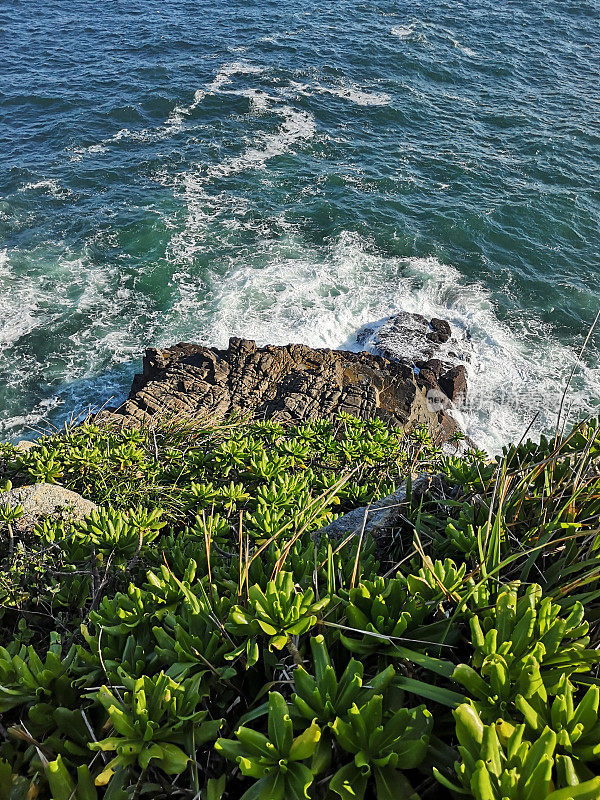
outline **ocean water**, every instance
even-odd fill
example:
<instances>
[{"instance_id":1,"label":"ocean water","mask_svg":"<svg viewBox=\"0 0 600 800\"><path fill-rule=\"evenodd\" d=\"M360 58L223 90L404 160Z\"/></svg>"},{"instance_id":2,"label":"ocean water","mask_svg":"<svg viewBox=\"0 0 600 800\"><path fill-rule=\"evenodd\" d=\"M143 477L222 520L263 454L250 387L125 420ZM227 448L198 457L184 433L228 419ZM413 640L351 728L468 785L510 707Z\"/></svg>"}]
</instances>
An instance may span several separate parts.
<instances>
[{"instance_id":1,"label":"ocean water","mask_svg":"<svg viewBox=\"0 0 600 800\"><path fill-rule=\"evenodd\" d=\"M461 418L471 436L492 451L521 434L534 419L533 432L553 427L567 377L576 370L567 402L572 419L597 411L600 394L600 333L594 332L582 356L580 350L600 304L600 5L597 0L436 2L391 0L313 2L150 0L52 0L0 0L0 438L17 439L47 424L59 425L75 411L124 398L145 346L191 340L222 347L233 334L267 343L304 342L315 346L354 347L361 328L402 310L448 318L468 360L471 399Z\"/></svg>"}]
</instances>

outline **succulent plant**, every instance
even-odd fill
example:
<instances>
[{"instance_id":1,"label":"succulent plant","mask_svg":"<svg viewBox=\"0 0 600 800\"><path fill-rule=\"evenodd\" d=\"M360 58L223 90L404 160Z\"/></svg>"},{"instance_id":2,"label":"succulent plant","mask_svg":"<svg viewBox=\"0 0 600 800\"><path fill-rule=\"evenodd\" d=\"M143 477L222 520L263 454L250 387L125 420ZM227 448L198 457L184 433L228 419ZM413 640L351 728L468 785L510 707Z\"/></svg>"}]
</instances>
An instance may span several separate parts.
<instances>
[{"instance_id":1,"label":"succulent plant","mask_svg":"<svg viewBox=\"0 0 600 800\"><path fill-rule=\"evenodd\" d=\"M257 637L266 637L269 650L279 650L287 645L293 647L292 638L308 632L317 623L317 614L330 603L328 597L315 601L313 589L296 590L291 572L280 572L274 580L268 582L264 591L257 584L249 588L248 595L248 608L237 605L232 608L225 628L233 635L247 640L230 654L228 658L235 658L245 651L248 666L253 666L258 657Z\"/></svg>"},{"instance_id":2,"label":"succulent plant","mask_svg":"<svg viewBox=\"0 0 600 800\"><path fill-rule=\"evenodd\" d=\"M454 671L453 678L470 692L485 717L491 719L511 713L512 704L518 694L529 700L537 696L544 702L556 691L562 678L578 672L586 672L600 660L600 652L589 648L588 623L584 621L583 607L577 602L566 619L560 616L560 606L547 597L543 597L540 586L530 585L520 597L516 589L500 591L494 607L480 615L473 615L470 621L473 647L472 665L459 664Z\"/></svg>"},{"instance_id":3,"label":"succulent plant","mask_svg":"<svg viewBox=\"0 0 600 800\"><path fill-rule=\"evenodd\" d=\"M206 721L207 711L198 709L201 699L194 690L184 684L175 682L162 672L152 678L146 675L135 680L124 678L126 691L122 700L109 687L103 686L94 697L105 709L114 730L114 735L88 745L92 751L116 752L115 756L95 779L96 786L105 786L119 768L136 765L145 771L150 767L156 767L170 775L178 775L186 769L190 760L192 741L196 747L216 738L223 720ZM188 746L187 752L181 746Z\"/></svg>"},{"instance_id":4,"label":"succulent plant","mask_svg":"<svg viewBox=\"0 0 600 800\"><path fill-rule=\"evenodd\" d=\"M273 421L158 420L132 431L86 424L43 439L25 453L0 444L1 471L19 486L47 477L92 499L101 510L83 523L47 519L13 543L13 554L0 573L0 734L0 800L139 800L177 796L208 800L239 797L394 800L431 794L432 766L440 771L439 800L462 796L482 800L597 800L600 757L599 700L595 671L600 660L587 627L597 624L600 577L597 557L600 504L600 425L581 425L566 436L513 447L492 463L480 451L443 455L427 430L404 431L346 416L289 426ZM401 480L420 471L443 473L425 494L413 492L411 480L387 551L369 535L339 540L311 534L339 514L391 492ZM220 716L232 734L213 750ZM380 577L375 545L390 576Z\"/></svg>"},{"instance_id":5,"label":"succulent plant","mask_svg":"<svg viewBox=\"0 0 600 800\"><path fill-rule=\"evenodd\" d=\"M374 779L376 800L385 800L389 798L412 794L412 789L402 771L416 768L425 758L433 723L432 715L422 706L412 709L401 708L384 720L382 695L377 694L359 708L355 703L344 719L338 717L332 725L332 729L339 746L346 752L353 755L353 761L341 767L332 777L329 788L344 800L354 799L361 800L365 795L370 779Z\"/></svg>"},{"instance_id":6,"label":"succulent plant","mask_svg":"<svg viewBox=\"0 0 600 800\"><path fill-rule=\"evenodd\" d=\"M437 560L433 562L430 560L415 573L408 574L405 579L410 595L420 595L425 601L440 601L450 599L455 600L459 599L471 589L474 584L473 579L466 579L467 566L465 562L457 566L453 560L447 558L443 561Z\"/></svg>"},{"instance_id":7,"label":"succulent plant","mask_svg":"<svg viewBox=\"0 0 600 800\"><path fill-rule=\"evenodd\" d=\"M70 706L77 696L72 684L72 679L67 672L75 656L74 646L66 656L62 656L60 644L55 640L42 661L32 646L22 646L16 654L11 655L6 648L0 647L0 713L17 707L30 705L35 702L52 698L57 704Z\"/></svg>"},{"instance_id":8,"label":"succulent plant","mask_svg":"<svg viewBox=\"0 0 600 800\"><path fill-rule=\"evenodd\" d=\"M539 694L527 699L522 694L515 697L515 706L522 715L528 735L532 737L539 736L547 726L557 734L557 749L581 763L597 761L600 757L600 717L599 713L600 691L599 686L591 685L577 704L574 699L575 693L574 686L564 673L558 685L555 697L544 702Z\"/></svg>"},{"instance_id":9,"label":"succulent plant","mask_svg":"<svg viewBox=\"0 0 600 800\"><path fill-rule=\"evenodd\" d=\"M166 523L161 520L162 513L160 509L149 510L139 507L126 512L112 509L102 508L95 510L78 525L78 538L93 543L98 551L108 554L113 553L122 558L131 558L136 556L140 551L144 543L149 543L157 538L161 529Z\"/></svg>"},{"instance_id":10,"label":"succulent plant","mask_svg":"<svg viewBox=\"0 0 600 800\"><path fill-rule=\"evenodd\" d=\"M477 800L592 800L600 795L600 776L580 782L574 772L569 772L568 778L573 781L562 788L556 789L553 776L557 735L546 726L533 742L524 739L525 725L514 725L500 721L496 724L484 725L476 709L472 705L465 704L458 707L454 712L461 761L456 763L455 768L459 781L458 785L450 781L434 767L434 774L440 783L461 795L470 796Z\"/></svg>"},{"instance_id":11,"label":"succulent plant","mask_svg":"<svg viewBox=\"0 0 600 800\"><path fill-rule=\"evenodd\" d=\"M348 592L345 608L349 626L362 636L358 638L341 633L340 638L349 651L365 656L377 652L392 649L398 644L400 639L415 639L434 640L448 629L446 623L437 623L425 624L431 614L431 607L419 596L412 595L407 588L406 581L400 578L386 580L378 576L373 580L363 580L359 585Z\"/></svg>"},{"instance_id":12,"label":"succulent plant","mask_svg":"<svg viewBox=\"0 0 600 800\"><path fill-rule=\"evenodd\" d=\"M350 659L339 681L329 655L325 639L322 634L311 638L312 659L314 666L314 676L311 676L301 665L295 669L293 675L296 692L291 699L298 715L308 720L316 719L321 728L333 724L338 717L344 718L351 708L355 705L363 706L373 695L383 692L394 679L395 673L393 666L389 666L381 672L364 682L364 664L354 659Z\"/></svg>"},{"instance_id":13,"label":"succulent plant","mask_svg":"<svg viewBox=\"0 0 600 800\"><path fill-rule=\"evenodd\" d=\"M268 735L242 726L235 732L236 740L222 738L217 740L214 748L224 757L237 763L243 776L255 779L256 783L244 793L242 800L303 800L310 797L308 790L314 780L314 774L305 762L313 756L321 735L319 726L314 722L299 735L294 737L293 724L288 712L288 707L282 695L277 692L270 692L268 708Z\"/></svg>"},{"instance_id":14,"label":"succulent plant","mask_svg":"<svg viewBox=\"0 0 600 800\"><path fill-rule=\"evenodd\" d=\"M45 774L48 781L53 800L98 800L98 793L88 766L84 764L77 768L76 773L77 777L74 779L64 763L62 758L59 754L56 759L47 763L45 770ZM118 781L114 781L111 793L116 799Z\"/></svg>"}]
</instances>

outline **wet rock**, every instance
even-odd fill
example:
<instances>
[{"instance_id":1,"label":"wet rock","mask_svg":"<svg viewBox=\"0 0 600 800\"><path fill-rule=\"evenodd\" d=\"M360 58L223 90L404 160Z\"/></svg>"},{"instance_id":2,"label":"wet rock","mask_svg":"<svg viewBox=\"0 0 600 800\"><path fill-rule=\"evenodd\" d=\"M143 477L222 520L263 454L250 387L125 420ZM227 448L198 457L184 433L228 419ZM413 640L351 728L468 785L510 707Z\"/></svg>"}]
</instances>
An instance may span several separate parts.
<instances>
[{"instance_id":1,"label":"wet rock","mask_svg":"<svg viewBox=\"0 0 600 800\"><path fill-rule=\"evenodd\" d=\"M361 328L356 337L357 343L363 345L367 342L369 338L375 334L375 328L368 326L364 326L366 327Z\"/></svg>"},{"instance_id":2,"label":"wet rock","mask_svg":"<svg viewBox=\"0 0 600 800\"><path fill-rule=\"evenodd\" d=\"M391 424L407 428L417 423L427 423L442 442L457 428L457 423L442 409L430 407L426 391L437 386L418 383L411 363L403 360L392 361L380 355L310 348L303 345L271 346L257 347L254 341L232 338L226 351L184 342L163 350L151 348L146 351L142 374L135 377L129 398L119 410L99 414L96 421L131 425L149 421L156 414L221 417L235 413L290 422L298 422L317 418L330 419L342 411L364 419L378 416Z\"/></svg>"},{"instance_id":3,"label":"wet rock","mask_svg":"<svg viewBox=\"0 0 600 800\"><path fill-rule=\"evenodd\" d=\"M438 381L439 385L442 390L455 404L459 405L465 400L467 392L467 375L466 368L462 365L457 365L438 377Z\"/></svg>"},{"instance_id":4,"label":"wet rock","mask_svg":"<svg viewBox=\"0 0 600 800\"><path fill-rule=\"evenodd\" d=\"M374 340L375 348L387 358L395 360L404 360L409 361L418 357L425 361L434 356L434 344L427 339L427 335L432 330L427 319L421 314L402 312L387 320L378 330Z\"/></svg>"},{"instance_id":5,"label":"wet rock","mask_svg":"<svg viewBox=\"0 0 600 800\"><path fill-rule=\"evenodd\" d=\"M426 338L431 341L438 344L446 343L451 337L451 327L447 321L437 318L432 318L429 323L432 330L426 334Z\"/></svg>"},{"instance_id":6,"label":"wet rock","mask_svg":"<svg viewBox=\"0 0 600 800\"><path fill-rule=\"evenodd\" d=\"M444 362L438 359L430 359L426 361L419 360L414 363L420 373L428 372L437 380L446 370L450 369L452 365Z\"/></svg>"},{"instance_id":7,"label":"wet rock","mask_svg":"<svg viewBox=\"0 0 600 800\"><path fill-rule=\"evenodd\" d=\"M450 324L445 320L438 318L427 319L423 314L400 312L384 322L373 335L369 332L370 344L387 357L393 359L403 359L413 363L420 361L428 361L432 359L449 360L447 358L467 360L467 354L461 351L461 343L453 334ZM452 349L443 346L448 344L452 345Z\"/></svg>"},{"instance_id":8,"label":"wet rock","mask_svg":"<svg viewBox=\"0 0 600 800\"><path fill-rule=\"evenodd\" d=\"M401 312L385 322L370 340L370 344L390 360L400 361L413 367L416 373L416 384L424 390L429 400L430 409L449 409L454 405L458 406L465 401L467 386L467 372L463 362L466 358L466 354L460 352L460 342L453 336L450 324L445 320L438 318L428 319L420 314L412 314Z\"/></svg>"},{"instance_id":9,"label":"wet rock","mask_svg":"<svg viewBox=\"0 0 600 800\"><path fill-rule=\"evenodd\" d=\"M13 531L18 534L27 534L32 533L34 526L46 518L63 519L67 521L76 521L91 513L98 506L80 495L61 486L53 484L41 483L17 488L0 494L0 506L9 505L13 506L22 505L24 512L23 516L13 523Z\"/></svg>"}]
</instances>

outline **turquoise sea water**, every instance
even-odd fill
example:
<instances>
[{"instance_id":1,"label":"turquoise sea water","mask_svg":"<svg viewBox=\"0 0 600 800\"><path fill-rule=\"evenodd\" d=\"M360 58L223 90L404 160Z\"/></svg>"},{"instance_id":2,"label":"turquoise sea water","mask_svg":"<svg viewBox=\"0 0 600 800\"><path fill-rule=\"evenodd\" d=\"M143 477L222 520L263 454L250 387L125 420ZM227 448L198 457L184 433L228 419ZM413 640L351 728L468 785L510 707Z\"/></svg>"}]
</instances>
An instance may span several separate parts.
<instances>
[{"instance_id":1,"label":"turquoise sea water","mask_svg":"<svg viewBox=\"0 0 600 800\"><path fill-rule=\"evenodd\" d=\"M353 347L358 329L402 309L445 317L451 322L469 360L471 404L462 417L470 433L491 450L520 433L539 410L535 429L552 426L567 374L578 367L569 401L573 414L591 413L600 400L599 336L594 334L580 364L576 357L600 304L600 3L580 1L359 2L171 1L0 0L0 436L17 438L46 419L57 425L75 409L125 395L145 345L190 340L222 346L232 334L269 342Z\"/></svg>"}]
</instances>

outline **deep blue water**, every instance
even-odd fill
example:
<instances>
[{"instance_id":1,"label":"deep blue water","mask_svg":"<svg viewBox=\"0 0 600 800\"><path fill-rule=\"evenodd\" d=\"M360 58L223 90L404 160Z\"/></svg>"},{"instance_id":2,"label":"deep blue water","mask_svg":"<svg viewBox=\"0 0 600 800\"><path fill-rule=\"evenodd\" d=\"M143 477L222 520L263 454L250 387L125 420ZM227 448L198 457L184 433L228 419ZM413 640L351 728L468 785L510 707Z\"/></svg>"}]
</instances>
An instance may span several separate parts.
<instances>
[{"instance_id":1,"label":"deep blue water","mask_svg":"<svg viewBox=\"0 0 600 800\"><path fill-rule=\"evenodd\" d=\"M348 2L245 2L0 0L0 434L16 438L45 419L56 424L87 404L124 396L145 345L191 340L222 346L234 334L276 343L303 341L313 345L352 346L359 328L400 309L447 317L464 344L471 374L471 405L463 417L470 432L489 448L520 433L538 410L537 428L553 425L562 389L600 304L600 4L596 1ZM600 399L599 336L594 334L578 368L570 398L574 414L591 413Z\"/></svg>"}]
</instances>

